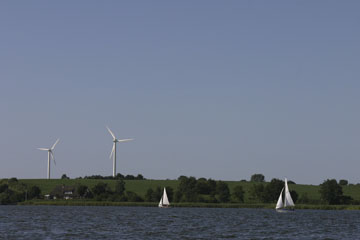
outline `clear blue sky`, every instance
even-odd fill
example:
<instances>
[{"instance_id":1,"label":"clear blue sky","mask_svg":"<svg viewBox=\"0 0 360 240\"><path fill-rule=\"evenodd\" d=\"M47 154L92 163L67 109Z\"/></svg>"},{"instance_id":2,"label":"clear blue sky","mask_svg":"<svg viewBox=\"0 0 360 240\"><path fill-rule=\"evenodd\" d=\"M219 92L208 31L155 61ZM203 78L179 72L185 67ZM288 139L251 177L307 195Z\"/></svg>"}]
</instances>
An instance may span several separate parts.
<instances>
[{"instance_id":1,"label":"clear blue sky","mask_svg":"<svg viewBox=\"0 0 360 240\"><path fill-rule=\"evenodd\" d=\"M0 1L0 177L46 178L47 155L36 147L49 147L60 137L55 153L57 165L52 167L52 174L56 179L64 173L71 177L96 174L112 175L112 162L109 158L112 140L104 125L109 126L119 138L136 138L131 142L120 144L118 154L118 172L125 174L140 174L153 179L176 178L181 175L229 180L249 179L253 173L263 173L267 179L288 177L296 182L318 184L327 178L346 179L353 183L360 183L360 30L360 1L33 1Z\"/></svg>"}]
</instances>

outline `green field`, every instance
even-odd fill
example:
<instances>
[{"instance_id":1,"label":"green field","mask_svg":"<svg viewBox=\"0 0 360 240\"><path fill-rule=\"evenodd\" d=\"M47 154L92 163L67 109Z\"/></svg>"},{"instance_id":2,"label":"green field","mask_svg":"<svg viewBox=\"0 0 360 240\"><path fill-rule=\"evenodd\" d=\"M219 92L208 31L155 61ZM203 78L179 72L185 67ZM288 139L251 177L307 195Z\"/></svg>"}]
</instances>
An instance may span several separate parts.
<instances>
[{"instance_id":1,"label":"green field","mask_svg":"<svg viewBox=\"0 0 360 240\"><path fill-rule=\"evenodd\" d=\"M114 180L81 179L23 179L19 181L29 185L35 185L41 188L42 194L47 194L51 192L57 185L69 185L74 186L80 184L86 185L91 188L96 184L100 182L108 183L108 186L114 190L116 181ZM143 197L145 194L148 188L152 188L169 186L176 190L178 184L178 180L125 180L126 185L125 186L127 191L131 191ZM320 200L319 186L312 185L290 184L289 185L290 190L294 190L298 193L299 197L306 193L309 199ZM252 182L229 181L225 181L228 185L231 191L236 185L241 185L245 192L245 203L249 203L249 190L254 183ZM343 190L344 194L350 196L355 200L360 200L360 185L350 185L346 186L343 186Z\"/></svg>"}]
</instances>

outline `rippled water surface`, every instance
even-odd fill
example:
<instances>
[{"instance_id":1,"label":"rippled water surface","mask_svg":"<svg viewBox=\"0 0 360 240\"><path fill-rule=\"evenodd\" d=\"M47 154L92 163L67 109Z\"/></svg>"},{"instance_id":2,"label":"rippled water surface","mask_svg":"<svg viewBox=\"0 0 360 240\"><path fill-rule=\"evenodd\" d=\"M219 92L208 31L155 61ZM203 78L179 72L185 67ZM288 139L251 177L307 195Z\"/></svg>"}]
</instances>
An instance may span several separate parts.
<instances>
[{"instance_id":1,"label":"rippled water surface","mask_svg":"<svg viewBox=\"0 0 360 240\"><path fill-rule=\"evenodd\" d=\"M288 213L278 213L274 210L262 209L220 209L198 208L178 208L164 209L140 207L104 207L50 206L0 206L0 239L360 239L360 211L331 211L299 210Z\"/></svg>"}]
</instances>

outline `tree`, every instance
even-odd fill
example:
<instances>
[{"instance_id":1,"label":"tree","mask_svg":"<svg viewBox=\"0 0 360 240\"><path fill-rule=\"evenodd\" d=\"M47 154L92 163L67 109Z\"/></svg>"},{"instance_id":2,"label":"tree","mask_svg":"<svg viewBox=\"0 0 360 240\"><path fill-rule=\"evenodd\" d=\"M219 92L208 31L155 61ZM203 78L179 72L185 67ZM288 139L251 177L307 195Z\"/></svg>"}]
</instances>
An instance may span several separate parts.
<instances>
[{"instance_id":1,"label":"tree","mask_svg":"<svg viewBox=\"0 0 360 240\"><path fill-rule=\"evenodd\" d=\"M265 180L265 178L263 174L254 174L251 176L251 180L249 181L254 182L264 182Z\"/></svg>"},{"instance_id":2,"label":"tree","mask_svg":"<svg viewBox=\"0 0 360 240\"><path fill-rule=\"evenodd\" d=\"M107 184L102 182L97 183L92 189L92 193L93 191L94 195L98 196L107 192L108 188Z\"/></svg>"},{"instance_id":3,"label":"tree","mask_svg":"<svg viewBox=\"0 0 360 240\"><path fill-rule=\"evenodd\" d=\"M217 191L218 197L220 202L229 202L230 198L230 191L228 186L225 182L221 181L220 180L217 184Z\"/></svg>"},{"instance_id":4,"label":"tree","mask_svg":"<svg viewBox=\"0 0 360 240\"><path fill-rule=\"evenodd\" d=\"M166 186L166 190L168 198L168 199L171 203L173 201L174 191L172 187L168 186Z\"/></svg>"},{"instance_id":5,"label":"tree","mask_svg":"<svg viewBox=\"0 0 360 240\"><path fill-rule=\"evenodd\" d=\"M323 201L329 204L339 204L341 199L343 195L342 188L337 182L335 179L331 179L330 181L329 179L320 184L320 188L319 192Z\"/></svg>"},{"instance_id":6,"label":"tree","mask_svg":"<svg viewBox=\"0 0 360 240\"><path fill-rule=\"evenodd\" d=\"M69 176L68 178L66 174L63 174L61 177L61 179L70 179Z\"/></svg>"},{"instance_id":7,"label":"tree","mask_svg":"<svg viewBox=\"0 0 360 240\"><path fill-rule=\"evenodd\" d=\"M88 187L85 185L79 185L77 188L77 192L80 197L85 197L85 196L88 191Z\"/></svg>"},{"instance_id":8,"label":"tree","mask_svg":"<svg viewBox=\"0 0 360 240\"><path fill-rule=\"evenodd\" d=\"M251 187L249 193L251 201L252 200L256 202L263 202L264 197L264 193L265 189L264 185L260 183L261 184L255 184Z\"/></svg>"},{"instance_id":9,"label":"tree","mask_svg":"<svg viewBox=\"0 0 360 240\"><path fill-rule=\"evenodd\" d=\"M291 190L290 193L290 194L292 198L294 203L296 203L298 199L298 194L295 190Z\"/></svg>"},{"instance_id":10,"label":"tree","mask_svg":"<svg viewBox=\"0 0 360 240\"><path fill-rule=\"evenodd\" d=\"M136 180L144 180L144 178L142 174L138 174L136 178Z\"/></svg>"},{"instance_id":11,"label":"tree","mask_svg":"<svg viewBox=\"0 0 360 240\"><path fill-rule=\"evenodd\" d=\"M196 178L192 177L189 177L181 176L177 179L179 179L179 185L175 194L175 199L176 201L187 202L197 202L197 198L198 196L196 190L196 185L197 181Z\"/></svg>"},{"instance_id":12,"label":"tree","mask_svg":"<svg viewBox=\"0 0 360 240\"><path fill-rule=\"evenodd\" d=\"M270 183L266 185L266 186L264 189L264 193L262 197L262 201L265 202L269 203L274 202L278 199L280 193L284 186L284 181L277 179L273 178Z\"/></svg>"},{"instance_id":13,"label":"tree","mask_svg":"<svg viewBox=\"0 0 360 240\"><path fill-rule=\"evenodd\" d=\"M196 192L199 194L210 194L211 190L211 187L207 180L205 178L201 178L197 180L196 187Z\"/></svg>"},{"instance_id":14,"label":"tree","mask_svg":"<svg viewBox=\"0 0 360 240\"><path fill-rule=\"evenodd\" d=\"M240 185L238 185L234 187L233 191L233 195L236 200L240 202L244 202L244 195L245 193L242 186Z\"/></svg>"},{"instance_id":15,"label":"tree","mask_svg":"<svg viewBox=\"0 0 360 240\"><path fill-rule=\"evenodd\" d=\"M9 184L1 184L0 187L0 193L4 192L9 188L8 185Z\"/></svg>"},{"instance_id":16,"label":"tree","mask_svg":"<svg viewBox=\"0 0 360 240\"><path fill-rule=\"evenodd\" d=\"M123 195L125 190L125 182L121 179L119 180L117 180L116 183L115 188L115 192L120 195Z\"/></svg>"},{"instance_id":17,"label":"tree","mask_svg":"<svg viewBox=\"0 0 360 240\"><path fill-rule=\"evenodd\" d=\"M39 198L39 197L41 193L41 192L40 188L36 186L33 186L29 189L28 194L28 198L31 199L35 198Z\"/></svg>"},{"instance_id":18,"label":"tree","mask_svg":"<svg viewBox=\"0 0 360 240\"><path fill-rule=\"evenodd\" d=\"M153 199L153 194L154 192L152 188L148 188L148 189L145 195L145 201L147 202L151 202L155 201Z\"/></svg>"},{"instance_id":19,"label":"tree","mask_svg":"<svg viewBox=\"0 0 360 240\"><path fill-rule=\"evenodd\" d=\"M348 185L348 181L343 179L342 178L339 182L339 183L341 186L345 186Z\"/></svg>"}]
</instances>

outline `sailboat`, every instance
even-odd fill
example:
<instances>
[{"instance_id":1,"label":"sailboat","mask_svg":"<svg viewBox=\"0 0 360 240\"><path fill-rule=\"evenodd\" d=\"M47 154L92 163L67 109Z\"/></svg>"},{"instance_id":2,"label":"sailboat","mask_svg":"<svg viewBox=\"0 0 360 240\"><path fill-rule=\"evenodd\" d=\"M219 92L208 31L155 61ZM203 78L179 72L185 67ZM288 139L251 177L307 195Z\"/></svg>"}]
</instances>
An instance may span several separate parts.
<instances>
[{"instance_id":1,"label":"sailboat","mask_svg":"<svg viewBox=\"0 0 360 240\"><path fill-rule=\"evenodd\" d=\"M169 208L170 206L170 204L167 196L166 189L164 186L164 191L162 196L161 198L158 206L161 208Z\"/></svg>"},{"instance_id":2,"label":"sailboat","mask_svg":"<svg viewBox=\"0 0 360 240\"><path fill-rule=\"evenodd\" d=\"M292 210L294 210L295 205L291 197L291 195L288 186L287 180L285 177L285 186L282 190L280 194L279 198L276 205L276 210L280 212ZM285 188L285 198L283 202L283 192Z\"/></svg>"}]
</instances>

